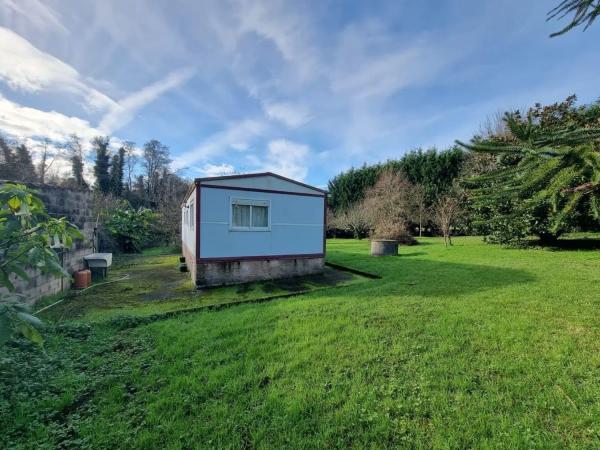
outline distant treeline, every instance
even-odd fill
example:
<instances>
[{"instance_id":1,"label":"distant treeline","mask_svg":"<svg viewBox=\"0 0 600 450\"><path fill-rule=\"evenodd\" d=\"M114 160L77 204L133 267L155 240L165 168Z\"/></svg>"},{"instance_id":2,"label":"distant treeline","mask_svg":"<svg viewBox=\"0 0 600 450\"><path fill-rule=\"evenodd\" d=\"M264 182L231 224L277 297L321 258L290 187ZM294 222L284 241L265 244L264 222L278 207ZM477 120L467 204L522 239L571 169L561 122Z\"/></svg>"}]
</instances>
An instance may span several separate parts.
<instances>
[{"instance_id":1,"label":"distant treeline","mask_svg":"<svg viewBox=\"0 0 600 450\"><path fill-rule=\"evenodd\" d=\"M413 185L419 185L423 187L426 203L431 206L441 195L448 192L459 175L468 157L467 153L458 147L453 147L446 150L439 151L434 148L426 150L419 149L409 152L399 159L392 159L385 162L371 165L364 165L359 168L353 168L334 177L328 184L330 208L334 211L342 211L347 209L364 198L366 191L375 184L384 171L391 170L402 175Z\"/></svg>"}]
</instances>

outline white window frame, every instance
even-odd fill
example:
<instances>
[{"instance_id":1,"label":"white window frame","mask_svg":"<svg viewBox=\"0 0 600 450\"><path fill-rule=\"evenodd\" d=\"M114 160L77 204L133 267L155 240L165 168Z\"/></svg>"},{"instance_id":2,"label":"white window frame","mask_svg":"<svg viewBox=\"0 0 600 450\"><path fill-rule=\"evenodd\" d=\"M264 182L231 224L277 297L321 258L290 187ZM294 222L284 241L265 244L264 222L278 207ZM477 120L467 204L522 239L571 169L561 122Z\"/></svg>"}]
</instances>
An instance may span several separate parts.
<instances>
[{"instance_id":1,"label":"white window frame","mask_svg":"<svg viewBox=\"0 0 600 450\"><path fill-rule=\"evenodd\" d=\"M271 201L268 199L253 199L234 197L230 197L229 208L229 231L239 231L266 232L271 231ZM250 206L250 227L238 227L233 225L233 204L238 205ZM256 227L252 226L252 206L268 207L267 215L268 227Z\"/></svg>"}]
</instances>

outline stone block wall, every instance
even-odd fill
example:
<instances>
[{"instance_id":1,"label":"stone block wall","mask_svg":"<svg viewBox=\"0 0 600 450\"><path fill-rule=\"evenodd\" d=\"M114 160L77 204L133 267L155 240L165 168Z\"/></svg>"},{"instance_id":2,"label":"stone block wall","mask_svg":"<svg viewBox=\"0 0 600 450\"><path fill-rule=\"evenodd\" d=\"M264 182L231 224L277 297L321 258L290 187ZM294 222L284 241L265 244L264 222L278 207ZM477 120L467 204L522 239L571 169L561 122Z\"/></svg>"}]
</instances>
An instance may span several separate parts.
<instances>
[{"instance_id":1,"label":"stone block wall","mask_svg":"<svg viewBox=\"0 0 600 450\"><path fill-rule=\"evenodd\" d=\"M59 258L63 267L71 274L85 268L84 256L93 252L93 243L94 219L92 215L92 192L85 190L78 190L34 183L23 183L36 190L46 207L47 212L54 217L66 217L69 221L77 226L84 236L84 240L75 242L73 248L59 252ZM25 294L29 303L33 303L42 297L60 292L71 288L71 278L58 278L47 274L43 274L38 270L28 268L27 272L30 278L29 282L19 279L13 279L17 292Z\"/></svg>"}]
</instances>

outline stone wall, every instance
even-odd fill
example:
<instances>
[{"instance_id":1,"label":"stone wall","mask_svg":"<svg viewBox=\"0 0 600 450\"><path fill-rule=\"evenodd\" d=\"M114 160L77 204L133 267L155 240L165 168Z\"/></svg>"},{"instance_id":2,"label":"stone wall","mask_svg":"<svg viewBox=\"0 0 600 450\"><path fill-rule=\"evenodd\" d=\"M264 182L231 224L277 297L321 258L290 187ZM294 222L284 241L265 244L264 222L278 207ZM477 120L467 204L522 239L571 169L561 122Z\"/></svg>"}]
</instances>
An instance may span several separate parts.
<instances>
[{"instance_id":1,"label":"stone wall","mask_svg":"<svg viewBox=\"0 0 600 450\"><path fill-rule=\"evenodd\" d=\"M264 280L297 276L319 273L324 270L324 258L294 258L292 259L273 259L245 260L221 262L198 263L195 268L196 272L195 278L197 287L214 286L241 283L260 280Z\"/></svg>"},{"instance_id":2,"label":"stone wall","mask_svg":"<svg viewBox=\"0 0 600 450\"><path fill-rule=\"evenodd\" d=\"M66 217L69 221L77 226L84 236L85 240L75 242L73 248L59 253L59 258L63 267L71 274L76 271L85 268L84 256L93 252L93 243L94 219L92 215L92 195L90 191L69 189L34 183L23 183L36 190L39 196L43 201L49 214L54 217ZM28 268L27 272L30 277L30 283L17 278L13 280L18 292L26 295L28 303L32 303L42 297L60 292L71 288L71 278L58 278L51 275L43 274L38 270Z\"/></svg>"}]
</instances>

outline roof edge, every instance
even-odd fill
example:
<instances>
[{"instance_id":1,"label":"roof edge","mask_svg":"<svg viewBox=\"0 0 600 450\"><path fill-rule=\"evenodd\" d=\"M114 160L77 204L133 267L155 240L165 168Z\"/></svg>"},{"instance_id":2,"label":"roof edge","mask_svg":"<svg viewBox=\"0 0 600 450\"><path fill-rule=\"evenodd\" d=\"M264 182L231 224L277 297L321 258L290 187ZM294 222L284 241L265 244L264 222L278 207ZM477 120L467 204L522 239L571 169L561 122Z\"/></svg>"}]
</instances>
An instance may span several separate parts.
<instances>
[{"instance_id":1,"label":"roof edge","mask_svg":"<svg viewBox=\"0 0 600 450\"><path fill-rule=\"evenodd\" d=\"M271 176L306 188L311 189L324 194L329 192L311 185L276 174L272 172L259 172L257 173L253 173L232 175L209 177L197 178L194 180L195 184L199 184L206 181L211 181L233 179L247 178L251 178L265 176Z\"/></svg>"}]
</instances>

